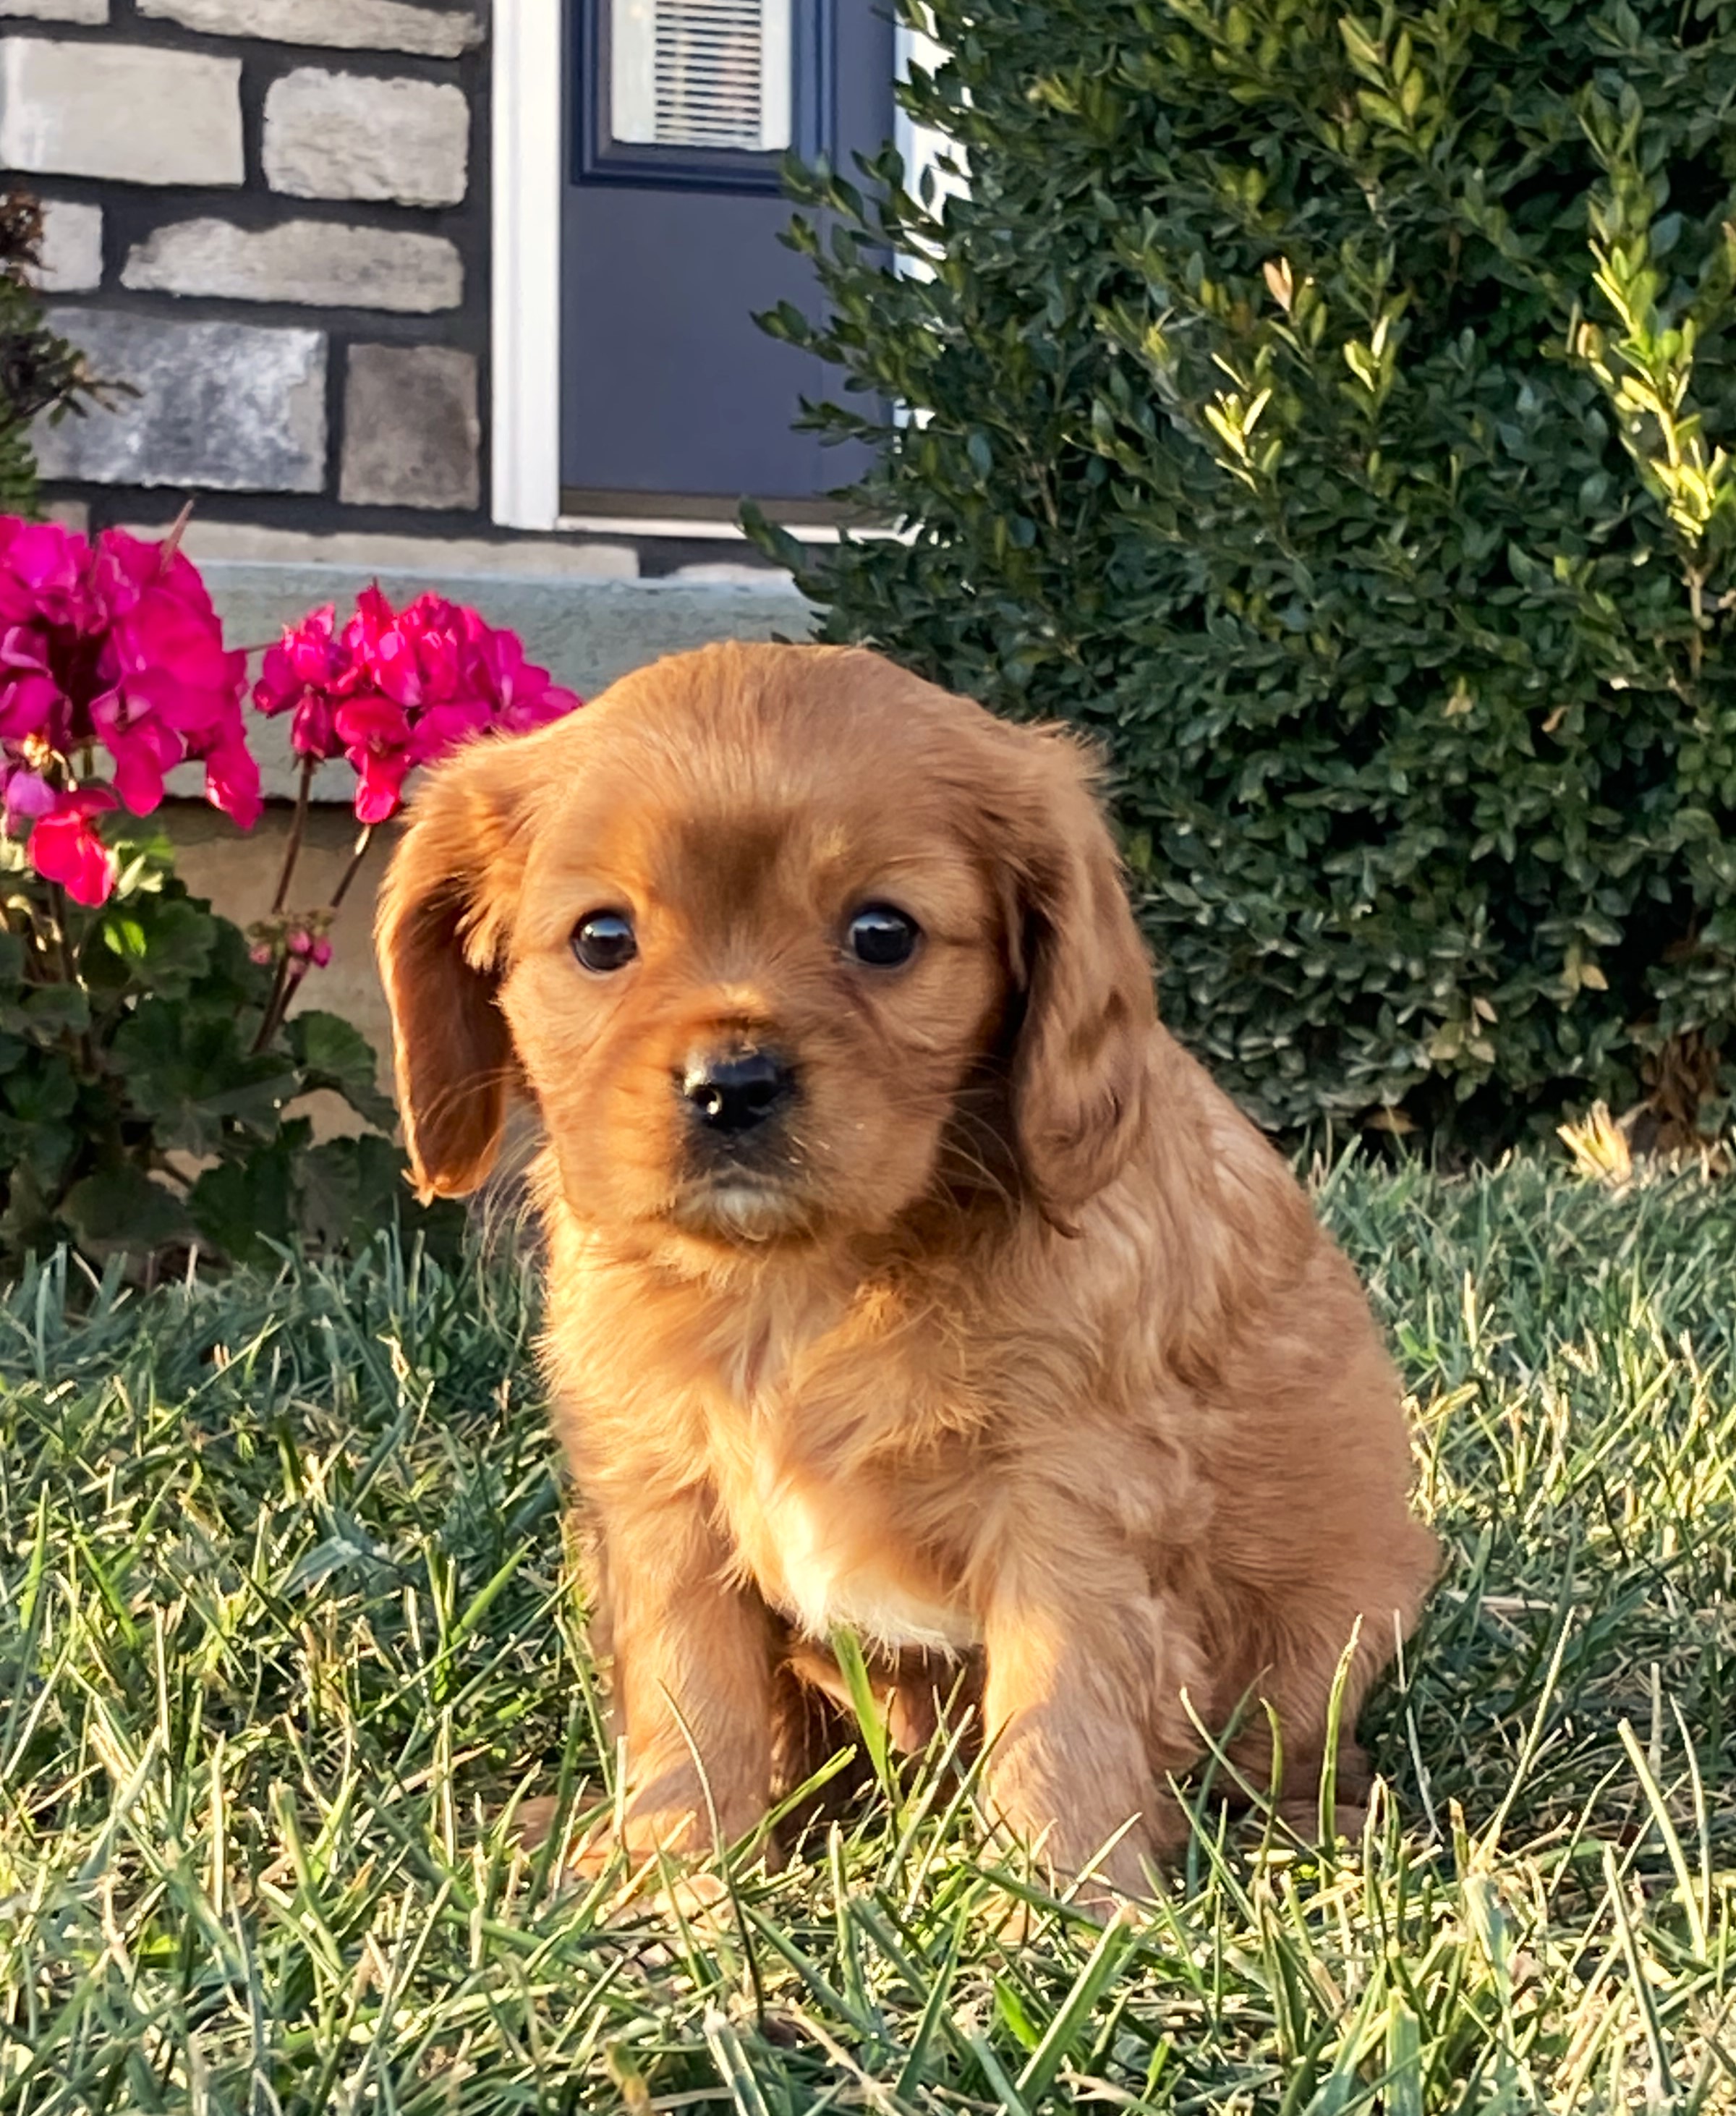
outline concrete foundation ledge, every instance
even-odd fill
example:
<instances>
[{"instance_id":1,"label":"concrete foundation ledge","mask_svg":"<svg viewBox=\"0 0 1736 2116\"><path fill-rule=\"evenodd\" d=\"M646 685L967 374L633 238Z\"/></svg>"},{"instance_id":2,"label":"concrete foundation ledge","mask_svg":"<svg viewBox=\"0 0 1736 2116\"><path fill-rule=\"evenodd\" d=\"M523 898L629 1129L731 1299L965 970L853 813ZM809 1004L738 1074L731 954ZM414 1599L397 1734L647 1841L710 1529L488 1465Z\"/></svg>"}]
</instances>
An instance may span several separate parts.
<instances>
[{"instance_id":1,"label":"concrete foundation ledge","mask_svg":"<svg viewBox=\"0 0 1736 2116\"><path fill-rule=\"evenodd\" d=\"M802 638L812 629L815 612L783 575L768 573L764 578L625 580L554 574L466 573L313 564L205 559L200 565L232 645L262 647L312 609L335 602L341 617L373 581L397 607L427 589L477 609L489 623L518 632L532 661L549 667L556 680L590 698L619 676L659 657L723 639ZM294 790L297 774L288 749L287 723L255 720L252 730L268 795L287 798ZM347 766L322 767L314 792L321 801L348 801L355 782ZM173 791L196 797L198 777L181 775Z\"/></svg>"}]
</instances>

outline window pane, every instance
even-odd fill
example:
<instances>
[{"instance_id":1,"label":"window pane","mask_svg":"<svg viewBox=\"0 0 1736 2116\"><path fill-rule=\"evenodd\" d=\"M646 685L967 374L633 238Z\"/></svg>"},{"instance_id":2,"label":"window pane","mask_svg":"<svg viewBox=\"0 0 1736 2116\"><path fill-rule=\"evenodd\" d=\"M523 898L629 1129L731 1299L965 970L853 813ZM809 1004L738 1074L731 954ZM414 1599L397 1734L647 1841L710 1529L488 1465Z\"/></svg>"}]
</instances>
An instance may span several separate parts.
<instances>
[{"instance_id":1,"label":"window pane","mask_svg":"<svg viewBox=\"0 0 1736 2116\"><path fill-rule=\"evenodd\" d=\"M621 143L765 152L783 150L791 142L791 0L610 0L611 135Z\"/></svg>"}]
</instances>

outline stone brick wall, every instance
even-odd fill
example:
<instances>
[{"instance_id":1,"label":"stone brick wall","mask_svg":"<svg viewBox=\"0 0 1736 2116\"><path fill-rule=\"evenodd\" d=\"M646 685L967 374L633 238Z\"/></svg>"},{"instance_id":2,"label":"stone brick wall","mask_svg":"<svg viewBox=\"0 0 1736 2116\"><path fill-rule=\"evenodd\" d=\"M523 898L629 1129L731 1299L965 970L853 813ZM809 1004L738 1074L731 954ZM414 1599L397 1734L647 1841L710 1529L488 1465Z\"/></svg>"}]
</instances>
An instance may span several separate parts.
<instances>
[{"instance_id":1,"label":"stone brick wall","mask_svg":"<svg viewBox=\"0 0 1736 2116\"><path fill-rule=\"evenodd\" d=\"M448 535L485 527L488 345L486 0L0 0L0 172L22 177L48 208L44 279L62 329L85 350L94 371L137 389L115 410L43 430L38 453L50 496L87 505L95 522L163 520L193 495L201 519L324 532L339 529Z\"/></svg>"}]
</instances>

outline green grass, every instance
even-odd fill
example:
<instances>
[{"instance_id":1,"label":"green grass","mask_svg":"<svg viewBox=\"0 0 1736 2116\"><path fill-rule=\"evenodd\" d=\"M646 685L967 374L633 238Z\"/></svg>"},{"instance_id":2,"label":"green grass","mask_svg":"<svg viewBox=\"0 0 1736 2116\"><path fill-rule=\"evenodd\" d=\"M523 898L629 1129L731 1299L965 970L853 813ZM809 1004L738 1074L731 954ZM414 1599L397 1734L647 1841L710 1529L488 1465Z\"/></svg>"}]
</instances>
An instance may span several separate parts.
<instances>
[{"instance_id":1,"label":"green grass","mask_svg":"<svg viewBox=\"0 0 1736 2116\"><path fill-rule=\"evenodd\" d=\"M1470 1181L1344 1169L1322 1185L1324 1207L1376 1290L1419 1410L1420 1489L1450 1555L1428 1623L1365 1722L1383 1781L1364 1839L1326 1859L1211 1809L1150 1927L1107 1934L1040 1900L1026 1938L1004 1938L1005 1872L941 1770L874 1801L779 1877L744 1867L730 1898L697 1924L668 1908L622 1920L512 1847L501 1815L515 1794L599 1782L596 1719L533 1365L529 1288L499 1263L457 1278L393 1258L131 1295L111 1285L69 1321L63 1278L49 1271L11 1291L0 1325L0 2110L352 2111L958 2109L1564 2110L1736 2107L1736 1698L1731 1478L1736 1459L1736 1192L1684 1176L1614 1195L1522 1165Z\"/></svg>"}]
</instances>

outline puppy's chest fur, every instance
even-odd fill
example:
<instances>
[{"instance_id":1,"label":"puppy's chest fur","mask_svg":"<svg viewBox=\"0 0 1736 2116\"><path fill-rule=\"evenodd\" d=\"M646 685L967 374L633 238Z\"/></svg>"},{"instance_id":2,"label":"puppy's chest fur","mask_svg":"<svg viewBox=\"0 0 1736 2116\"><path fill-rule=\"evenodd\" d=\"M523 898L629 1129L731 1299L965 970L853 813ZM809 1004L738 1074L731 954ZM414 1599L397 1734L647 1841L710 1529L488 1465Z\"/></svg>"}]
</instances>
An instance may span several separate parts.
<instances>
[{"instance_id":1,"label":"puppy's chest fur","mask_svg":"<svg viewBox=\"0 0 1736 2116\"><path fill-rule=\"evenodd\" d=\"M969 1435L981 1414L960 1366L919 1327L907 1327L869 1301L827 1327L784 1338L745 1332L742 1356L719 1363L705 1408L714 1487L742 1571L804 1632L821 1640L842 1625L887 1649L966 1650L977 1641L980 1629L962 1590L958 1564L940 1555L928 1523L954 1522L974 1465Z\"/></svg>"},{"instance_id":2,"label":"puppy's chest fur","mask_svg":"<svg viewBox=\"0 0 1736 2116\"><path fill-rule=\"evenodd\" d=\"M824 1641L838 1626L852 1629L870 1643L889 1650L923 1649L951 1653L962 1651L977 1642L980 1630L969 1608L884 1530L886 1523L864 1519L872 1510L835 1482L779 1469L769 1454L758 1460L751 1488L722 1494L740 1558L767 1598L808 1635Z\"/></svg>"}]
</instances>

